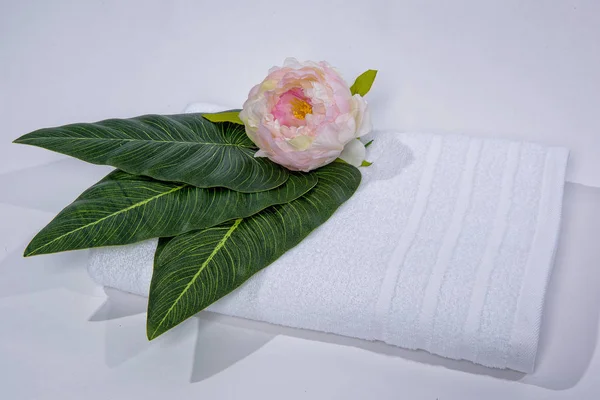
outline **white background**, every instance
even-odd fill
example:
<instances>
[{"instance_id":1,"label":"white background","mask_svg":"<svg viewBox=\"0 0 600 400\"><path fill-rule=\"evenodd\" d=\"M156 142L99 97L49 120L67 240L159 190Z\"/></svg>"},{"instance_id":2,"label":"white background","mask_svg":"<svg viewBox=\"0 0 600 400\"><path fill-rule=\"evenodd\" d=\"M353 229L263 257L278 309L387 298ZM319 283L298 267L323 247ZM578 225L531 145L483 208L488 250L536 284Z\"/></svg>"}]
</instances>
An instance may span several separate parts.
<instances>
[{"instance_id":1,"label":"white background","mask_svg":"<svg viewBox=\"0 0 600 400\"><path fill-rule=\"evenodd\" d=\"M19 255L28 239L80 191L107 172L40 149L9 144L12 139L39 127L151 113L178 113L190 102L201 101L240 106L251 86L261 80L272 65L280 64L286 56L317 60L325 59L342 70L349 81L369 67L380 71L369 100L376 129L446 132L529 140L571 148L569 181L600 188L600 1L357 1L247 1L137 0L132 1L0 0L0 204L0 387L1 399L226 398L271 398L510 399L600 399L600 356L594 356L598 330L597 316L582 335L591 338L587 367L565 385L538 384L507 374L463 372L469 367L428 365L401 356L328 337L306 337L297 333L207 316L193 320L151 344L144 339L144 302L136 298L109 297L89 280L84 272L85 251L23 260ZM597 217L600 190L569 184L569 202L580 230L587 234L585 222ZM574 249L571 254L588 270L598 266L589 244L585 254ZM567 316L555 324L570 324Z\"/></svg>"}]
</instances>

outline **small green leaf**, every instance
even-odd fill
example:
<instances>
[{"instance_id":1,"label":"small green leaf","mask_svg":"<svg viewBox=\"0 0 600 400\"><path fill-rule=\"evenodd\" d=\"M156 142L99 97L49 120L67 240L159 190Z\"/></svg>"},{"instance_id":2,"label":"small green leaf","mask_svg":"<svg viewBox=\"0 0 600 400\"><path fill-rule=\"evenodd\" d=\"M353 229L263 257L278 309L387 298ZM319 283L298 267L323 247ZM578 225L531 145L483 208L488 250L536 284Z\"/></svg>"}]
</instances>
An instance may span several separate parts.
<instances>
[{"instance_id":1,"label":"small green leaf","mask_svg":"<svg viewBox=\"0 0 600 400\"><path fill-rule=\"evenodd\" d=\"M151 178L133 175L120 171L115 171L87 190L53 219L47 226L38 233L27 247L24 256L30 256L86 248L128 244L155 237L175 236L192 230L210 227L232 219L250 216L270 206L289 202L303 195L316 185L318 178L313 174L290 173L290 178L282 185L272 190L254 193L243 193L223 188L200 188L185 184L156 181Z\"/></svg>"},{"instance_id":2,"label":"small green leaf","mask_svg":"<svg viewBox=\"0 0 600 400\"><path fill-rule=\"evenodd\" d=\"M374 163L364 160L363 160L361 164L361 167L368 167L372 165Z\"/></svg>"},{"instance_id":3,"label":"small green leaf","mask_svg":"<svg viewBox=\"0 0 600 400\"><path fill-rule=\"evenodd\" d=\"M374 140L371 140L367 142L364 146L366 148L367 148L372 144Z\"/></svg>"},{"instance_id":4,"label":"small green leaf","mask_svg":"<svg viewBox=\"0 0 600 400\"><path fill-rule=\"evenodd\" d=\"M370 90L375 79L377 74L377 70L367 70L358 77L356 79L354 83L350 88L352 95L358 94L364 97Z\"/></svg>"},{"instance_id":5,"label":"small green leaf","mask_svg":"<svg viewBox=\"0 0 600 400\"><path fill-rule=\"evenodd\" d=\"M147 336L151 340L187 319L240 286L255 273L267 266L300 242L312 231L327 220L341 204L351 197L360 183L361 175L358 169L348 164L332 163L313 172L318 178L317 185L305 195L289 203L268 208L248 218L240 218L211 228L187 233L169 240L161 238L154 262L154 268L150 289L147 322Z\"/></svg>"},{"instance_id":6,"label":"small green leaf","mask_svg":"<svg viewBox=\"0 0 600 400\"><path fill-rule=\"evenodd\" d=\"M215 123L220 122L229 122L237 124L244 125L243 121L239 118L239 114L241 110L233 110L216 113L203 113L202 116L208 120Z\"/></svg>"}]
</instances>

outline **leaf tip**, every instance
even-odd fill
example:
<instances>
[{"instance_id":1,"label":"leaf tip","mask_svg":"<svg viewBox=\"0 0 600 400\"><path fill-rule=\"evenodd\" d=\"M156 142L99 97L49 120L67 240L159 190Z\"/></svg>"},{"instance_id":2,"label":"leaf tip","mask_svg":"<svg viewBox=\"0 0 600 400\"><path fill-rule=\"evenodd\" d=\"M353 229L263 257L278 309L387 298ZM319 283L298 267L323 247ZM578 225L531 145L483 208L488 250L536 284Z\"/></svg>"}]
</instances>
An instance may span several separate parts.
<instances>
[{"instance_id":1,"label":"leaf tip","mask_svg":"<svg viewBox=\"0 0 600 400\"><path fill-rule=\"evenodd\" d=\"M32 242L30 242L24 250L23 253L23 257L27 258L32 256L35 255L36 249L33 249L32 246L33 239Z\"/></svg>"},{"instance_id":2,"label":"leaf tip","mask_svg":"<svg viewBox=\"0 0 600 400\"><path fill-rule=\"evenodd\" d=\"M22 144L31 145L31 144L35 145L36 141L39 137L39 133L44 133L47 129L45 128L41 128L43 129L38 129L20 136L12 141L12 143L17 144Z\"/></svg>"},{"instance_id":3,"label":"leaf tip","mask_svg":"<svg viewBox=\"0 0 600 400\"><path fill-rule=\"evenodd\" d=\"M167 331L164 329L160 329L160 325L157 327L155 323L151 322L151 318L147 318L146 329L146 334L148 341L152 341L163 334ZM149 308L149 313L153 313L152 312Z\"/></svg>"},{"instance_id":4,"label":"leaf tip","mask_svg":"<svg viewBox=\"0 0 600 400\"><path fill-rule=\"evenodd\" d=\"M161 335L159 334L157 335L156 329L155 329L149 325L147 325L146 332L146 334L148 341L151 341Z\"/></svg>"}]
</instances>

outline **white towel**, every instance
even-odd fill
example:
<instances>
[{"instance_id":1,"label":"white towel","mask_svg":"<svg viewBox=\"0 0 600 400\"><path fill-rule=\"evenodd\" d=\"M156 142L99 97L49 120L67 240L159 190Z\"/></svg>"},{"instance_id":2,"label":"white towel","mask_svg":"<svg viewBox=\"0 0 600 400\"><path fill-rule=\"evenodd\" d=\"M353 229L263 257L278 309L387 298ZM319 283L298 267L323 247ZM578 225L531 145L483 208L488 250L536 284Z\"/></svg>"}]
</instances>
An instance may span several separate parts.
<instances>
[{"instance_id":1,"label":"white towel","mask_svg":"<svg viewBox=\"0 0 600 400\"><path fill-rule=\"evenodd\" d=\"M355 195L326 222L296 247L253 277L237 290L208 308L214 312L288 326L322 331L369 340L378 340L408 349L422 349L445 357L468 360L485 366L531 372L535 363L545 291L552 267L559 230L567 150L528 143L470 138L462 136L386 132L373 134L367 157L374 165L361 169L363 181ZM148 295L156 239L137 244L92 250L89 266L90 275L100 284L144 296ZM192 111L205 110L197 105Z\"/></svg>"}]
</instances>

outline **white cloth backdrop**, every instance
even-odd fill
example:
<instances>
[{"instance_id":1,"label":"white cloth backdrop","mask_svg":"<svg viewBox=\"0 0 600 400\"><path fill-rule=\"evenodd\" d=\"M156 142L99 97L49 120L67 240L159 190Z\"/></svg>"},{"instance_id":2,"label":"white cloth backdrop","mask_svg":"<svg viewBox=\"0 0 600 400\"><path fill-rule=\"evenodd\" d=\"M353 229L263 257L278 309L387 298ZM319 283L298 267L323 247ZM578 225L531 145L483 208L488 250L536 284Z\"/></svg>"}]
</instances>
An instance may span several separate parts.
<instances>
[{"instance_id":1,"label":"white cloth backdrop","mask_svg":"<svg viewBox=\"0 0 600 400\"><path fill-rule=\"evenodd\" d=\"M340 67L349 80L369 67L381 70L370 98L376 128L523 139L572 149L567 180L600 187L600 117L600 50L600 2L593 0L531 1L311 0L290 3L281 1L116 0L92 1L0 0L0 173L3 184L0 188L0 344L1 397L18 399L197 398L363 398L484 399L592 399L600 397L600 356L594 347L598 337L598 276L594 275L598 258L598 190L567 184L567 210L556 278L551 285L550 314L543 318L554 333L542 338L542 346L561 350L544 359L534 374L520 380L540 387L452 371L358 349L273 333L269 344L259 331L213 323L186 324L172 339L149 343L145 340L143 307L132 307L130 298L119 307L96 292L83 269L86 254L74 253L22 260L21 253L28 239L78 192L102 176L105 170L72 162L46 163L63 157L43 150L8 144L16 137L38 127L155 112L178 113L184 105L199 99L224 104L241 104L250 86L262 78L269 67L292 55L300 59L326 59Z\"/></svg>"}]
</instances>

